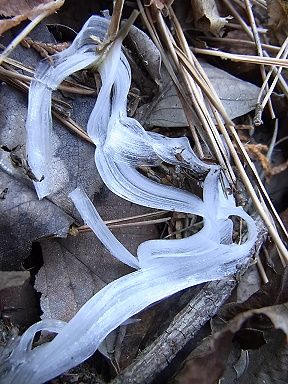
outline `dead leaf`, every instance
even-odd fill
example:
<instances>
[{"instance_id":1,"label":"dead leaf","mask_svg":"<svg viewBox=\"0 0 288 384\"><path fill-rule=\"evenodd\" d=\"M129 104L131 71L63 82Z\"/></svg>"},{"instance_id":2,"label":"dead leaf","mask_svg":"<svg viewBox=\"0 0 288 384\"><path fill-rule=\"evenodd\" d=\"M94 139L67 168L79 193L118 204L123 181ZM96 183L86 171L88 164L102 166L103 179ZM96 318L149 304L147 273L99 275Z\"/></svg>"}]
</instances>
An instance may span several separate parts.
<instances>
[{"instance_id":1,"label":"dead leaf","mask_svg":"<svg viewBox=\"0 0 288 384\"><path fill-rule=\"evenodd\" d=\"M254 109L259 91L258 87L250 83L237 78L224 71L205 62L200 62L210 80L216 92L220 98L229 117L232 119L245 114ZM144 105L138 109L136 117L144 124L149 126L172 127L180 127L187 126L187 120L175 87L167 74L163 73L163 83L161 91L155 99L151 103ZM194 115L194 124L197 124L197 119Z\"/></svg>"},{"instance_id":2,"label":"dead leaf","mask_svg":"<svg viewBox=\"0 0 288 384\"><path fill-rule=\"evenodd\" d=\"M223 29L227 23L227 17L220 17L215 0L192 0L191 3L191 8L189 20L192 22L194 29L199 30L205 32L210 32L217 36L222 35Z\"/></svg>"},{"instance_id":3,"label":"dead leaf","mask_svg":"<svg viewBox=\"0 0 288 384\"><path fill-rule=\"evenodd\" d=\"M282 330L286 336L286 342L288 335L288 311L287 304L273 306L257 309L252 309L237 316L226 325L222 330L207 338L190 354L182 369L177 375L172 382L174 384L187 384L191 383L204 384L213 384L219 380L225 368L228 356L232 347L232 342L239 331L245 329L245 325L249 321L253 321L253 329L267 329L269 322L276 329ZM253 343L253 338L250 337L250 342ZM264 321L268 319L268 323ZM249 349L248 345L245 349Z\"/></svg>"},{"instance_id":4,"label":"dead leaf","mask_svg":"<svg viewBox=\"0 0 288 384\"><path fill-rule=\"evenodd\" d=\"M30 277L30 273L27 271L0 271L0 290L2 290L8 288L20 286Z\"/></svg>"},{"instance_id":5,"label":"dead leaf","mask_svg":"<svg viewBox=\"0 0 288 384\"><path fill-rule=\"evenodd\" d=\"M125 274L132 272L130 268L113 257L102 245L92 232L82 233L76 236L70 236L65 239L50 239L41 241L44 264L37 275L35 287L42 294L40 302L43 313L42 318L55 318L66 321L71 319L84 303L107 284ZM97 208L103 219L112 219L132 216L142 214L149 210L121 199L113 194L104 187L102 193L96 197ZM125 227L115 230L115 235L132 253L136 254L137 245L147 239L156 238L158 234L154 225L142 227Z\"/></svg>"},{"instance_id":6,"label":"dead leaf","mask_svg":"<svg viewBox=\"0 0 288 384\"><path fill-rule=\"evenodd\" d=\"M256 264L253 264L253 265L249 267L242 277L237 287L237 302L240 303L245 301L256 292L260 289L261 283L261 278L258 271Z\"/></svg>"},{"instance_id":7,"label":"dead leaf","mask_svg":"<svg viewBox=\"0 0 288 384\"><path fill-rule=\"evenodd\" d=\"M153 80L158 84L160 81L161 56L159 51L148 35L139 29L134 26L132 26L129 32L129 39L132 46L133 52L140 60L142 64L147 71L150 75Z\"/></svg>"},{"instance_id":8,"label":"dead leaf","mask_svg":"<svg viewBox=\"0 0 288 384\"><path fill-rule=\"evenodd\" d=\"M248 351L248 365L237 383L238 384L244 384L251 383L256 384L271 383L283 384L288 382L287 360L288 356L288 350L287 341L281 332L276 332L278 333L267 336L268 340L267 344L263 345L259 350ZM231 381L225 383L228 384L232 384ZM225 384L224 380L223 384Z\"/></svg>"},{"instance_id":9,"label":"dead leaf","mask_svg":"<svg viewBox=\"0 0 288 384\"><path fill-rule=\"evenodd\" d=\"M0 306L1 318L9 319L9 322L18 326L25 329L35 322L39 321L39 304L35 296L35 291L31 284L30 279L26 279L21 285L11 287L0 290ZM0 342L1 345L1 339Z\"/></svg>"},{"instance_id":10,"label":"dead leaf","mask_svg":"<svg viewBox=\"0 0 288 384\"><path fill-rule=\"evenodd\" d=\"M288 17L288 6L286 0L267 0L267 9L269 18L268 23L269 30L270 34L274 39L274 43L282 45L288 34L288 23L287 25Z\"/></svg>"},{"instance_id":11,"label":"dead leaf","mask_svg":"<svg viewBox=\"0 0 288 384\"><path fill-rule=\"evenodd\" d=\"M0 20L0 34L2 34L6 31L15 26L19 24L23 21L27 19L32 19L44 12L46 12L48 17L48 15L53 13L57 10L63 5L65 0L58 0L54 1L46 0L22 0L18 1L8 0L0 0L0 14L6 17L15 16L9 19Z\"/></svg>"},{"instance_id":12,"label":"dead leaf","mask_svg":"<svg viewBox=\"0 0 288 384\"><path fill-rule=\"evenodd\" d=\"M58 239L42 240L41 245L44 265L37 274L35 285L36 290L42 294L40 301L43 313L42 318L56 318L65 321L69 321L82 306L97 292L110 282L119 277L131 271L107 253L98 241L93 233L86 233L75 237L69 237L66 239Z\"/></svg>"},{"instance_id":13,"label":"dead leaf","mask_svg":"<svg viewBox=\"0 0 288 384\"><path fill-rule=\"evenodd\" d=\"M16 166L11 160L11 150L16 147L21 149L23 159L25 159L25 148L26 136L25 123L27 111L27 98L9 85L2 83L0 89L1 102L0 109L0 116L2 124L0 135L0 165L1 179L0 190L6 190L5 198L0 200L1 233L0 262L2 269L18 269L22 262L29 254L32 241L50 235L66 236L70 225L75 221L75 217L79 217L72 203L67 196L70 191L82 184L90 197L100 190L102 184L94 163L94 146L71 133L65 128L55 121L52 136L53 157L52 162L52 168L57 175L59 186L57 193L39 201L33 187L32 182L26 174L26 170L22 167ZM73 106L72 115L81 126L85 127L90 113L95 102L95 97L84 97L78 96L73 99L64 97L64 100ZM27 65L34 66L40 58L36 52L18 46L11 57L23 62ZM35 36L43 41L51 41L51 37L45 26L39 26L34 31Z\"/></svg>"}]
</instances>

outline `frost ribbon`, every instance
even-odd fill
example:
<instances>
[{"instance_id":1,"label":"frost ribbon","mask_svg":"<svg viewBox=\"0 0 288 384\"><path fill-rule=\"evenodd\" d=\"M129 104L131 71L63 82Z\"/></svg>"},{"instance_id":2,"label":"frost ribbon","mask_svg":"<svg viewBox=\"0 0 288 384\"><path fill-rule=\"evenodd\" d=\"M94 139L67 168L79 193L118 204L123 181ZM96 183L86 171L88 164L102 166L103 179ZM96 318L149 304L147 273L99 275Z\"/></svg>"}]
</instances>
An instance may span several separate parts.
<instances>
[{"instance_id":1,"label":"frost ribbon","mask_svg":"<svg viewBox=\"0 0 288 384\"><path fill-rule=\"evenodd\" d=\"M67 324L56 320L45 320L33 325L17 340L10 356L3 359L2 374L2 383L38 384L43 383L79 364L92 355L107 335L126 320L151 304L185 288L208 281L222 279L234 273L239 263L245 263L256 241L257 233L255 222L241 207L237 207L232 195L226 195L220 182L220 167L206 164L197 158L191 147L187 138L168 138L156 133L148 132L134 119L127 116L126 109L127 97L131 81L130 65L121 51L122 40L118 39L98 67L103 83L88 123L87 132L96 145L95 159L98 170L103 180L110 190L129 201L149 207L192 213L203 217L204 227L197 233L187 238L176 240L152 240L143 242L138 248L136 256L132 255L112 234L83 190L79 187L69 195L82 217L115 258L138 270L110 283L91 298ZM27 129L28 138L27 147L29 163L36 177L45 179L34 184L40 198L48 194L53 190L49 167L49 133L51 129L51 93L65 77L76 70L88 66L96 60L95 43L91 42L90 35L95 33L95 27L100 25L103 33L98 35L103 39L107 26L107 21L94 15L85 25L69 49L53 57L54 66L50 68L46 62L40 65L30 90ZM185 191L152 182L137 171L138 165L157 165L163 161L187 168L196 175L206 175L203 185L203 199ZM241 244L233 243L233 223L231 216L238 216L247 223L247 240ZM43 329L58 333L52 341L32 349L32 343L36 332ZM43 105L33 99L41 96ZM44 115L44 121L39 120L39 113ZM38 124L39 132L35 133Z\"/></svg>"},{"instance_id":2,"label":"frost ribbon","mask_svg":"<svg viewBox=\"0 0 288 384\"><path fill-rule=\"evenodd\" d=\"M69 48L57 54L52 56L52 63L46 60L40 63L37 69L29 89L28 110L26 125L26 148L28 163L35 177L39 181L34 181L34 185L39 198L40 199L54 192L53 171L50 166L52 157L51 140L52 121L51 108L51 103L52 91L57 89L61 82L70 75L77 71L95 64L103 57L96 53L97 44L91 37L96 33L100 39L104 39L109 23L107 19L97 16L92 16L85 24Z\"/></svg>"}]
</instances>

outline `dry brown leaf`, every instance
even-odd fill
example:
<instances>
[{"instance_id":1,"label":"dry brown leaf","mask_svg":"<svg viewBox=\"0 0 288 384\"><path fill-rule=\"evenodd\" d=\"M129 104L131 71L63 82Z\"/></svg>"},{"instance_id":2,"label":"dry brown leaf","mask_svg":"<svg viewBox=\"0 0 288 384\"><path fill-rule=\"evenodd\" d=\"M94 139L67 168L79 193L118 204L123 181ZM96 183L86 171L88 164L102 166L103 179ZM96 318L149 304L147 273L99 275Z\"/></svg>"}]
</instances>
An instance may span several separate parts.
<instances>
[{"instance_id":1,"label":"dry brown leaf","mask_svg":"<svg viewBox=\"0 0 288 384\"><path fill-rule=\"evenodd\" d=\"M44 0L22 0L18 1L0 0L0 14L6 17L11 16L15 16L10 19L6 19L0 20L0 34L2 34L6 31L19 24L23 21L27 19L32 19L44 12L47 12L47 16L53 13L57 10L63 5L65 0L58 0L54 1Z\"/></svg>"},{"instance_id":2,"label":"dry brown leaf","mask_svg":"<svg viewBox=\"0 0 288 384\"><path fill-rule=\"evenodd\" d=\"M253 321L253 328L256 333L258 326L260 331L264 327L265 331L269 326L269 321L275 329L281 329L287 337L288 333L288 311L287 304L283 304L248 311L238 315L225 326L224 329L205 339L190 355L186 361L184 366L171 383L176 384L188 384L192 383L203 384L214 384L221 376L225 368L230 351L232 348L232 342L236 333L245 329L250 330L244 326L249 321ZM256 340L250 339L251 346ZM248 346L247 350L253 348ZM267 319L268 322L262 322Z\"/></svg>"},{"instance_id":3,"label":"dry brown leaf","mask_svg":"<svg viewBox=\"0 0 288 384\"><path fill-rule=\"evenodd\" d=\"M259 88L253 84L233 76L227 72L209 64L201 61L202 67L210 80L224 107L228 115L231 119L241 116L249 112L255 108L256 103L259 92ZM141 122L147 126L172 127L180 127L187 126L187 119L183 110L182 105L178 96L176 88L164 69L162 72L162 89L152 102L139 107L136 113L136 118ZM198 122L196 115L192 115L191 122L196 125Z\"/></svg>"},{"instance_id":4,"label":"dry brown leaf","mask_svg":"<svg viewBox=\"0 0 288 384\"><path fill-rule=\"evenodd\" d=\"M107 284L128 273L131 269L113 257L102 245L93 233L81 233L76 237L70 236L66 239L56 239L42 240L41 245L44 263L36 278L35 288L42 293L40 302L43 313L42 318L55 318L65 321L69 321L81 307L97 292ZM146 213L150 210L121 199L104 188L101 194L97 195L97 210L104 219L127 217ZM140 227L125 227L113 230L116 237L135 255L138 244L148 239L157 238L158 232L154 224Z\"/></svg>"},{"instance_id":5,"label":"dry brown leaf","mask_svg":"<svg viewBox=\"0 0 288 384\"><path fill-rule=\"evenodd\" d=\"M268 25L270 33L271 33L275 40L274 43L279 43L281 46L288 34L288 4L286 0L267 0L267 7L269 19Z\"/></svg>"},{"instance_id":6,"label":"dry brown leaf","mask_svg":"<svg viewBox=\"0 0 288 384\"><path fill-rule=\"evenodd\" d=\"M226 17L220 17L215 0L192 0L191 3L191 9L190 18L194 28L201 31L206 32L210 32L216 36L221 36L224 27L228 22Z\"/></svg>"}]
</instances>

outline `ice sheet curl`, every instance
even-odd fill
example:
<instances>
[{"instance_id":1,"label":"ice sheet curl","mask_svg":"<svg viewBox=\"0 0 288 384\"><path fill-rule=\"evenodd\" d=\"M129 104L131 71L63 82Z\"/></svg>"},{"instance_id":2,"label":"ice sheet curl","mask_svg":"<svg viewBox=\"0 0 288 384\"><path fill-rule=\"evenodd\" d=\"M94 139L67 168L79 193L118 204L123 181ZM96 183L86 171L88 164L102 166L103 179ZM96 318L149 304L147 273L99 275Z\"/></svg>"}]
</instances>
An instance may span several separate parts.
<instances>
[{"instance_id":1,"label":"ice sheet curl","mask_svg":"<svg viewBox=\"0 0 288 384\"><path fill-rule=\"evenodd\" d=\"M107 19L97 16L92 16L85 24L69 48L55 55L51 58L52 62L45 60L40 63L35 73L29 89L28 110L26 125L26 150L28 163L35 177L39 181L34 181L34 185L39 199L40 199L54 192L53 173L51 166L52 155L51 142L52 119L51 112L51 105L52 91L56 89L64 79L73 73L89 66L101 59L101 55L96 52L97 45L91 36L96 34L101 40L105 37L109 23Z\"/></svg>"},{"instance_id":2,"label":"ice sheet curl","mask_svg":"<svg viewBox=\"0 0 288 384\"><path fill-rule=\"evenodd\" d=\"M128 117L126 111L127 96L131 80L130 67L121 50L122 40L118 39L98 69L102 79L102 87L88 123L88 133L96 145L95 159L98 170L107 186L118 195L132 202L150 207L193 213L203 217L204 226L198 233L185 239L168 241L154 240L143 242L138 248L136 257L129 253L108 229L83 191L79 188L70 195L83 218L115 257L138 270L112 282L91 298L67 324L55 321L43 321L29 328L15 347L10 358L5 360L2 378L3 383L39 384L49 380L87 359L97 348L108 333L129 318L151 304L187 287L212 280L222 279L234 273L238 265L245 262L256 240L257 230L254 221L241 207L236 207L233 196L226 197L219 181L220 167L208 165L197 158L186 138L171 139L155 133L145 131L136 120ZM83 55L85 66L92 60L91 52L96 46L90 40L90 34L95 34L95 21L99 21L99 17L92 17L86 24L70 48L55 58L56 69L41 66L32 87L32 93L41 96L50 95L64 77L83 64L79 55ZM137 171L136 167L143 164L156 165L162 161L188 168L193 173L203 175L208 172L203 184L203 199L184 191L152 182ZM43 144L43 139L48 140L51 123L51 102L46 100L43 107L44 121L38 136L28 139L28 154L35 149L35 163L28 157L36 177L45 176L44 180L34 184L40 197L50 192L49 168L45 162L50 154L48 146ZM232 242L233 223L230 216L237 216L245 220L247 227L247 241L240 245ZM59 334L50 342L31 349L36 330L48 329ZM27 132L35 126L40 107L34 104L30 94L31 103L27 127ZM103 34L108 24L102 20Z\"/></svg>"}]
</instances>

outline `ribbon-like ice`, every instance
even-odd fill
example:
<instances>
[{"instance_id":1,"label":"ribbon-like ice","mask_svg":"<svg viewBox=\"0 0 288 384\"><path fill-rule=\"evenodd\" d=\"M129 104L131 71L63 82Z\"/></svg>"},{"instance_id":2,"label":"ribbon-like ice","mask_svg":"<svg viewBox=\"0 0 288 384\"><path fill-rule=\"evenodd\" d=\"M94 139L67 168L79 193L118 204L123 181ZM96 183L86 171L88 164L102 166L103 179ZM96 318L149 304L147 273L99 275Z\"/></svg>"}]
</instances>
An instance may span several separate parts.
<instances>
[{"instance_id":1,"label":"ribbon-like ice","mask_svg":"<svg viewBox=\"0 0 288 384\"><path fill-rule=\"evenodd\" d=\"M240 207L236 207L233 195L226 196L221 185L219 167L208 165L197 158L186 137L171 139L156 133L147 132L136 120L128 117L126 111L127 95L130 87L131 77L129 64L121 51L122 40L118 38L98 66L102 81L102 86L88 123L87 131L96 145L95 160L99 173L110 190L129 201L150 207L192 213L203 217L203 228L192 236L178 240L150 240L139 245L136 256L132 255L115 237L107 227L82 189L78 188L69 195L83 218L115 258L138 270L110 283L90 299L67 324L56 320L44 320L30 327L15 344L11 354L2 360L2 382L6 384L39 384L49 380L82 362L91 355L110 332L129 318L151 304L185 288L208 281L225 278L235 272L239 264L245 263L256 241L257 231L254 220ZM45 180L34 183L39 197L43 197L53 191L53 183L47 163L50 155L48 143L51 126L51 93L65 77L77 70L92 64L96 61L95 44L89 37L98 33L98 37L104 39L108 21L94 15L85 25L69 49L53 57L54 67L42 62L36 73L36 79L31 83L27 124L27 147L29 163L36 177ZM163 161L187 168L196 175L206 175L203 185L203 199L188 192L158 184L141 175L136 168L140 165L157 165ZM232 241L233 225L232 216L238 216L247 223L247 241L238 245ZM49 330L58 334L52 341L32 349L32 344L36 331ZM42 95L42 106L33 98ZM38 114L43 114L43 120L39 119Z\"/></svg>"}]
</instances>

